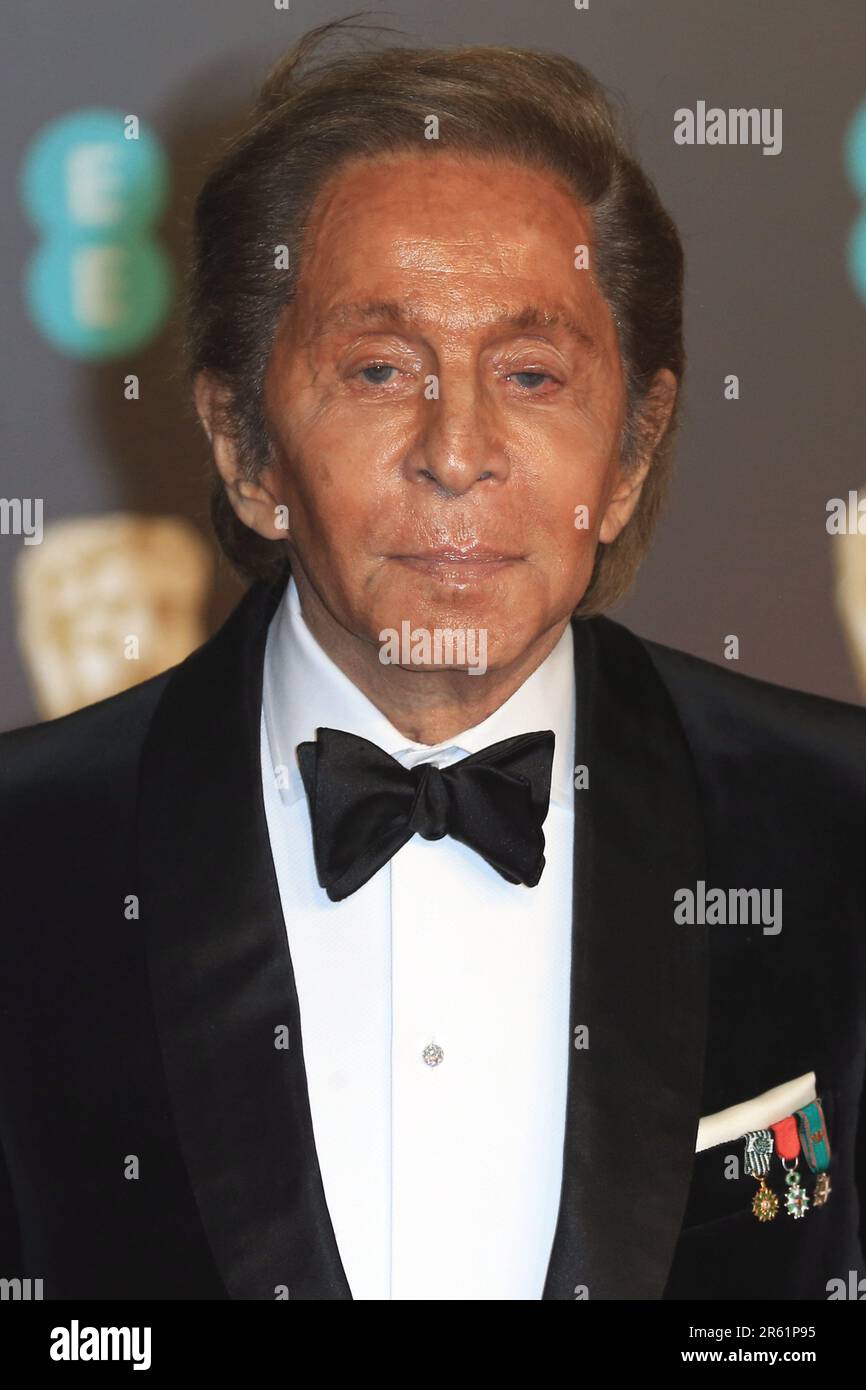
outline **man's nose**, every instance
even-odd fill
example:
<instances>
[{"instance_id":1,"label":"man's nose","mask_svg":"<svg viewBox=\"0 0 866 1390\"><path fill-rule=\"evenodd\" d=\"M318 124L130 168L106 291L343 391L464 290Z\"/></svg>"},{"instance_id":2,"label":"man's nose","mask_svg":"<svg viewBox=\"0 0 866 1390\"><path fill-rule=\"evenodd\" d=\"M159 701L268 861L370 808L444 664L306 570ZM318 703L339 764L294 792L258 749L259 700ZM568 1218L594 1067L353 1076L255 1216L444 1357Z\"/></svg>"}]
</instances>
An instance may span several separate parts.
<instances>
[{"instance_id":1,"label":"man's nose","mask_svg":"<svg viewBox=\"0 0 866 1390\"><path fill-rule=\"evenodd\" d=\"M441 381L439 398L423 401L419 435L407 463L409 476L413 479L428 480L450 494L459 495L468 492L476 483L503 482L508 474L504 438L494 405L475 384L465 381L458 383Z\"/></svg>"}]
</instances>

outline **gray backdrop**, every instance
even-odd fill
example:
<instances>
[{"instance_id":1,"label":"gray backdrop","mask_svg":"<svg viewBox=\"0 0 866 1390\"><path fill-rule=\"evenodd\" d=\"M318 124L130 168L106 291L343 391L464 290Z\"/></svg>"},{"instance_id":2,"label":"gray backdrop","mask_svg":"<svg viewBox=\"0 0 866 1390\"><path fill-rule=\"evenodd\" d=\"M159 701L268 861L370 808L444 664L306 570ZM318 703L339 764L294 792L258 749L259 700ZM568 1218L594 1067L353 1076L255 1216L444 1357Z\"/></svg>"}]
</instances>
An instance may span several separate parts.
<instances>
[{"instance_id":1,"label":"gray backdrop","mask_svg":"<svg viewBox=\"0 0 866 1390\"><path fill-rule=\"evenodd\" d=\"M833 605L830 540L825 529L826 501L866 481L862 443L866 418L863 346L866 308L846 269L846 240L863 209L842 162L845 133L866 96L866 8L861 0L727 0L592 0L584 13L567 0L491 4L478 0L396 0L373 16L407 31L405 43L481 42L552 48L578 59L629 103L638 153L679 225L686 249L688 379L675 485L654 549L631 596L613 615L643 634L721 662L724 634L740 635L740 671L848 700L860 699ZM24 268L37 236L23 210L18 186L22 162L44 125L90 105L136 112L158 136L170 160L171 188L159 235L179 274L190 202L209 149L232 129L268 67L297 35L314 24L352 12L352 4L292 2L287 12L264 0L30 0L8 15L2 149L5 175L3 425L0 496L44 496L46 520L125 508L187 515L206 530L206 457L177 370L177 308L147 345L105 362L75 361L46 340L33 323L22 292ZM707 105L783 108L783 151L773 158L752 146L677 146L673 138L675 109ZM15 643L12 568L22 538L0 535L0 726L31 722L35 712ZM217 623L239 596L239 586L223 571L210 618ZM120 384L127 371L141 375L142 400L124 403ZM733 371L741 380L741 400L723 400L723 377Z\"/></svg>"}]
</instances>

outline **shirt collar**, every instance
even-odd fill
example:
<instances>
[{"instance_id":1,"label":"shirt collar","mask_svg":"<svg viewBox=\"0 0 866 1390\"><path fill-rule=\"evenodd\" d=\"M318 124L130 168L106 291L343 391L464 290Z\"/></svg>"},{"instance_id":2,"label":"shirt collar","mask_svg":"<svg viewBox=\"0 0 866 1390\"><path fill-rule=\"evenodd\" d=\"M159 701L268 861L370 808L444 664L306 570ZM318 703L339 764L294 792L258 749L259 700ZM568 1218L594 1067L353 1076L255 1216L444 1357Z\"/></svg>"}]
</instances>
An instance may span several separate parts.
<instances>
[{"instance_id":1,"label":"shirt collar","mask_svg":"<svg viewBox=\"0 0 866 1390\"><path fill-rule=\"evenodd\" d=\"M541 729L553 729L555 741L550 800L569 808L573 805L575 698L573 636L570 623L544 661L501 707L476 725L436 745L417 744L402 734L325 653L304 621L295 582L290 578L269 626L263 670L263 712L268 742L282 799L287 806L306 795L294 751L300 742L315 740L318 726L342 729L373 742L408 768L429 760L441 767L513 735Z\"/></svg>"}]
</instances>

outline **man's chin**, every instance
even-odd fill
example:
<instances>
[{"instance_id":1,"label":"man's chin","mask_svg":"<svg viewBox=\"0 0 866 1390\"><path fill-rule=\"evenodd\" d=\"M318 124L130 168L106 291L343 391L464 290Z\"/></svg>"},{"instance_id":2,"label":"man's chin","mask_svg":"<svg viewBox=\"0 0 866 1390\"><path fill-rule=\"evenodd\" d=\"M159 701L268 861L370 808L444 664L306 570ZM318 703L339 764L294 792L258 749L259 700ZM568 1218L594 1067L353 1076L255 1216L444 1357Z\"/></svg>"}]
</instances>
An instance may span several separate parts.
<instances>
[{"instance_id":1,"label":"man's chin","mask_svg":"<svg viewBox=\"0 0 866 1390\"><path fill-rule=\"evenodd\" d=\"M390 563L386 583L379 586L376 607L391 614L392 624L406 619L416 625L443 626L499 627L505 629L532 605L522 562L437 563L431 565L413 561Z\"/></svg>"},{"instance_id":2,"label":"man's chin","mask_svg":"<svg viewBox=\"0 0 866 1390\"><path fill-rule=\"evenodd\" d=\"M378 649L379 660L384 666L397 665L406 670L433 673L449 670L466 672L478 676L507 667L519 659L532 642L532 633L524 634L523 626L516 623L489 622L489 614L480 612L475 622L470 615L455 614L452 608L444 612L429 611L410 617L403 612L388 611L371 636Z\"/></svg>"},{"instance_id":3,"label":"man's chin","mask_svg":"<svg viewBox=\"0 0 866 1390\"><path fill-rule=\"evenodd\" d=\"M501 669L514 663L532 646L538 630L543 630L545 615L527 579L528 571L518 564L486 567L478 580L446 583L440 574L433 578L421 568L390 564L365 591L365 609L355 630L362 631L379 648L382 664L396 663L407 669L436 670L443 666L462 667L476 671Z\"/></svg>"}]
</instances>

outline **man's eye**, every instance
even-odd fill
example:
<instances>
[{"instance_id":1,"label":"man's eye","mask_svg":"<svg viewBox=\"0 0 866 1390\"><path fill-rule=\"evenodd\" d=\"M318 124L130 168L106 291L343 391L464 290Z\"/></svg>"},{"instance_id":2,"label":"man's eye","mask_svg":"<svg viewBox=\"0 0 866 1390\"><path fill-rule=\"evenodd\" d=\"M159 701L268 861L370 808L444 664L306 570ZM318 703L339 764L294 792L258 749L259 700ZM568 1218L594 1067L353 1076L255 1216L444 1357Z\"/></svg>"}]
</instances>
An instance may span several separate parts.
<instances>
[{"instance_id":1,"label":"man's eye","mask_svg":"<svg viewBox=\"0 0 866 1390\"><path fill-rule=\"evenodd\" d=\"M554 381L554 378L550 374L539 371L523 371L521 372L510 373L506 379L511 380L511 379L518 380L519 384L529 392L533 392L538 385L545 380Z\"/></svg>"},{"instance_id":2,"label":"man's eye","mask_svg":"<svg viewBox=\"0 0 866 1390\"><path fill-rule=\"evenodd\" d=\"M367 379L368 384L379 385L385 385L390 383L381 376L376 374L391 372L398 372L397 368L389 364L378 363L372 364L362 369L359 374Z\"/></svg>"}]
</instances>

